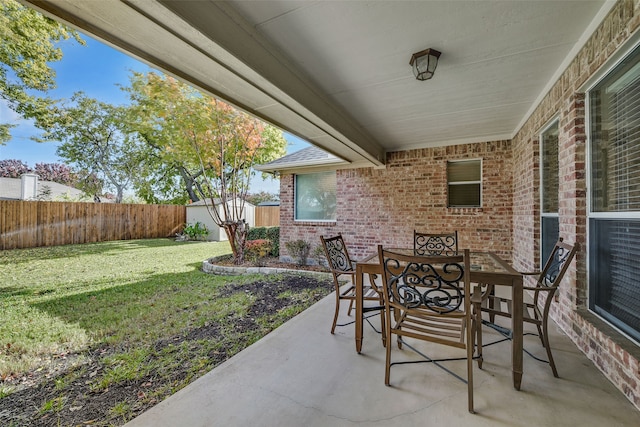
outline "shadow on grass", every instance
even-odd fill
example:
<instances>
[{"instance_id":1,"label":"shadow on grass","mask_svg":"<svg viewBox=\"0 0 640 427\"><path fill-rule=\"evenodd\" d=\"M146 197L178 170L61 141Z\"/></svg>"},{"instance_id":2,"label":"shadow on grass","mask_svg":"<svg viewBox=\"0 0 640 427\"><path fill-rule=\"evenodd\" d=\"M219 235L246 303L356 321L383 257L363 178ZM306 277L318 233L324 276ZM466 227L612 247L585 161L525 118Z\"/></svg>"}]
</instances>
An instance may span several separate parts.
<instances>
[{"instance_id":1,"label":"shadow on grass","mask_svg":"<svg viewBox=\"0 0 640 427\"><path fill-rule=\"evenodd\" d=\"M198 316L212 316L221 309L216 308L219 290L227 285L241 284L251 280L256 280L256 276L222 276L206 274L198 270L201 264L194 264L194 271L157 275L149 279L128 284L120 284L107 288L79 293L32 304L31 306L48 315L78 326L88 333L95 341L101 341L103 337L118 336L117 340L130 338L134 340L155 339L160 335L175 333L196 319L189 318L188 312Z\"/></svg>"},{"instance_id":2,"label":"shadow on grass","mask_svg":"<svg viewBox=\"0 0 640 427\"><path fill-rule=\"evenodd\" d=\"M171 238L117 241L88 243L73 245L56 246L0 251L0 266L8 264L16 264L27 263L44 259L57 259L73 257L78 257L86 255L103 255L107 256L120 255L126 251L148 248L174 247L178 246L199 244L220 245L229 244L225 242L181 242Z\"/></svg>"}]
</instances>

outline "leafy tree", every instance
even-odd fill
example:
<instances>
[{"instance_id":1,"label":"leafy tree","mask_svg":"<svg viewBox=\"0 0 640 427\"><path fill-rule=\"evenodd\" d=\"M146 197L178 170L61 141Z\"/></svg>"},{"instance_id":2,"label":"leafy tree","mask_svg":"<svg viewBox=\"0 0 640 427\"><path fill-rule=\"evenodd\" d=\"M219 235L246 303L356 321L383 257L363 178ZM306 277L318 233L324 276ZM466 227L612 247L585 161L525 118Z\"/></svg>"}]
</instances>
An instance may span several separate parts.
<instances>
[{"instance_id":1,"label":"leafy tree","mask_svg":"<svg viewBox=\"0 0 640 427\"><path fill-rule=\"evenodd\" d=\"M34 95L33 91L44 92L55 87L55 71L48 66L50 62L59 61L62 57L62 51L55 43L72 38L84 45L83 41L77 32L13 0L1 0L0 5L0 99L6 102L11 109L25 118L35 119L37 123L46 121L48 115L46 111L53 101L45 97ZM11 124L0 123L0 144L6 143L10 138Z\"/></svg>"},{"instance_id":2,"label":"leafy tree","mask_svg":"<svg viewBox=\"0 0 640 427\"><path fill-rule=\"evenodd\" d=\"M263 191L260 192L251 194L248 194L246 200L250 203L256 206L263 202L275 201L279 201L279 195Z\"/></svg>"},{"instance_id":3,"label":"leafy tree","mask_svg":"<svg viewBox=\"0 0 640 427\"><path fill-rule=\"evenodd\" d=\"M69 104L51 109L50 125L45 131L42 140L62 141L57 150L57 155L83 172L79 176L78 186L88 194L99 196L102 189L115 191L115 203L121 203L125 190L130 184L144 160L144 146L135 138L128 134L124 123L128 107L114 106L85 96L82 92L74 94Z\"/></svg>"},{"instance_id":4,"label":"leafy tree","mask_svg":"<svg viewBox=\"0 0 640 427\"><path fill-rule=\"evenodd\" d=\"M212 207L208 210L216 224L225 230L237 263L243 262L244 248L248 227L244 221L245 202L251 178L256 172L251 167L257 163L267 162L283 155L286 145L282 132L222 102L201 93L195 89L170 77L151 73L146 74L134 73L131 78L131 87L127 88L133 103L130 112L130 124L153 151L153 160L162 168L148 168L146 180L159 184L164 183L164 189L174 188L179 181L192 201L202 199Z\"/></svg>"},{"instance_id":5,"label":"leafy tree","mask_svg":"<svg viewBox=\"0 0 640 427\"><path fill-rule=\"evenodd\" d=\"M56 182L64 185L73 186L77 180L77 176L75 175L70 167L64 164L56 163L36 163L34 172L36 173L41 180Z\"/></svg>"},{"instance_id":6,"label":"leafy tree","mask_svg":"<svg viewBox=\"0 0 640 427\"><path fill-rule=\"evenodd\" d=\"M26 163L20 160L12 159L6 160L0 160L0 177L11 178L19 178L23 174L31 172L31 170Z\"/></svg>"}]
</instances>

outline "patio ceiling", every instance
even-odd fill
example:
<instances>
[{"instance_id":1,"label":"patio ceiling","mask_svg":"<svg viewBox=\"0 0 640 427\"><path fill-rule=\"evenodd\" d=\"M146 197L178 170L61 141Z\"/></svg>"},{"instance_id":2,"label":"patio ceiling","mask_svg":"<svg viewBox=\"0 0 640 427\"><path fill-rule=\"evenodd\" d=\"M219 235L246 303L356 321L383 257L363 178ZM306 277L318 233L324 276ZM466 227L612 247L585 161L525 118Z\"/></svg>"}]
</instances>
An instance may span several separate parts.
<instances>
[{"instance_id":1,"label":"patio ceiling","mask_svg":"<svg viewBox=\"0 0 640 427\"><path fill-rule=\"evenodd\" d=\"M75 27L151 65L188 82L326 150L356 166L381 166L387 151L511 138L612 6L614 1L266 1L214 1L114 0L92 1L62 0L51 1L21 0L41 11ZM443 52L433 80L416 81L408 64L411 54L429 47Z\"/></svg>"}]
</instances>

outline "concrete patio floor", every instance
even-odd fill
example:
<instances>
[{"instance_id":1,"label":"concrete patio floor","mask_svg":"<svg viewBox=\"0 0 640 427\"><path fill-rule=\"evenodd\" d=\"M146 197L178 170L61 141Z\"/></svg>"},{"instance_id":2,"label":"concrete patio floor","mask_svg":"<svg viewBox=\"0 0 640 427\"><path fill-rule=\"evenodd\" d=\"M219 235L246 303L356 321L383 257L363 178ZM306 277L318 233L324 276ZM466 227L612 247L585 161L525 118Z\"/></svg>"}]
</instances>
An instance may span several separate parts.
<instances>
[{"instance_id":1,"label":"concrete patio floor","mask_svg":"<svg viewBox=\"0 0 640 427\"><path fill-rule=\"evenodd\" d=\"M395 426L640 426L640 413L555 326L551 327L550 338L560 378L554 378L548 365L525 355L522 391L516 391L512 385L510 366L510 341L485 348L483 370L474 363L474 394L476 414L467 412L467 385L431 363L393 366L391 372L391 387L384 386L384 367L385 353L378 334L365 323L364 343L361 355L355 352L353 325L338 327L334 336L329 333L334 305L334 296L330 295L281 327L129 423L127 427L148 426L186 426ZM545 353L536 336L526 336L524 347L540 357ZM391 360L416 359L411 349L400 350L393 344ZM423 347L433 357L454 354L442 346ZM464 361L445 362L446 367L466 377ZM485 343L495 341L500 335L485 327L483 331ZM379 318L373 317L371 323L379 329ZM339 323L353 320L342 314Z\"/></svg>"}]
</instances>

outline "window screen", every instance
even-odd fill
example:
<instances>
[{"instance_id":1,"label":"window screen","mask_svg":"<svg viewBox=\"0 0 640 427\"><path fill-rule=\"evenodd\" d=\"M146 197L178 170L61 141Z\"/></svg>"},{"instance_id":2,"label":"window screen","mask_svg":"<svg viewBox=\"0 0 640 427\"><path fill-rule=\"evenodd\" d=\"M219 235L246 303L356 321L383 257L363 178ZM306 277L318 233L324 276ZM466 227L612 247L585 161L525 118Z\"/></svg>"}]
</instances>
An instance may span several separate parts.
<instances>
[{"instance_id":1,"label":"window screen","mask_svg":"<svg viewBox=\"0 0 640 427\"><path fill-rule=\"evenodd\" d=\"M541 178L541 244L540 265L544 265L552 251L559 236L559 219L558 215L559 185L559 146L558 142L559 130L558 122L556 121L541 133L541 154L540 158Z\"/></svg>"},{"instance_id":2,"label":"window screen","mask_svg":"<svg viewBox=\"0 0 640 427\"><path fill-rule=\"evenodd\" d=\"M465 160L463 161L453 161L447 162L448 200L448 207L481 207L481 160Z\"/></svg>"}]
</instances>

